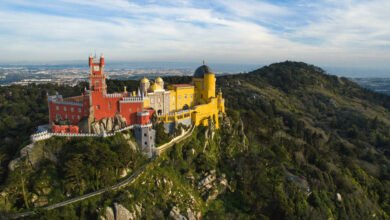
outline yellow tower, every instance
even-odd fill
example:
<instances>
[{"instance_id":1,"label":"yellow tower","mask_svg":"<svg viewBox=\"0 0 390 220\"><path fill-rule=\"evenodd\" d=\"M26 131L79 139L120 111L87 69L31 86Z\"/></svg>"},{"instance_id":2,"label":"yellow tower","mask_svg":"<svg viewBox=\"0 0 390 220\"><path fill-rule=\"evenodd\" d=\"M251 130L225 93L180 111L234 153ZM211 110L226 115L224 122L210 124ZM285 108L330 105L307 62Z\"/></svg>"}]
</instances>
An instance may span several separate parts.
<instances>
[{"instance_id":1,"label":"yellow tower","mask_svg":"<svg viewBox=\"0 0 390 220\"><path fill-rule=\"evenodd\" d=\"M209 101L209 99L215 97L215 89L216 81L215 74L211 72L208 72L204 74L204 94L205 100Z\"/></svg>"},{"instance_id":2,"label":"yellow tower","mask_svg":"<svg viewBox=\"0 0 390 220\"><path fill-rule=\"evenodd\" d=\"M207 65L203 64L203 65L197 68L194 74L193 79L193 83L195 87L196 101L197 104L202 104L207 103L211 100L209 99L215 97L215 88L216 80L215 75Z\"/></svg>"}]
</instances>

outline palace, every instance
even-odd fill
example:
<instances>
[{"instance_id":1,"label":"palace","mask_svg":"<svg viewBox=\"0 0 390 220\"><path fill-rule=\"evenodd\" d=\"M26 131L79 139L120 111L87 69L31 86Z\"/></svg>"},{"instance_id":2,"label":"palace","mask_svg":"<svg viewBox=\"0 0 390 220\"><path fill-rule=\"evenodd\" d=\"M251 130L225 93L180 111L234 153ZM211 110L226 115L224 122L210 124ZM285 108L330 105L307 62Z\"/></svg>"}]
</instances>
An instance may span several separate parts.
<instances>
[{"instance_id":1,"label":"palace","mask_svg":"<svg viewBox=\"0 0 390 220\"><path fill-rule=\"evenodd\" d=\"M154 115L157 119L157 122L163 122L167 132L170 132L173 128L179 124L192 125L196 126L201 125L207 126L211 123L215 124L216 128L219 128L219 114L225 112L224 101L221 91L216 94L216 78L214 74L207 65L203 65L196 69L191 84L174 84L170 85L165 89L163 78L158 77L152 82L146 78L141 79L138 91L128 92L126 86L121 93L107 93L106 76L104 73L105 61L103 55L98 59L89 56L89 63L90 70L89 79L89 87L79 96L64 98L58 94L48 97L49 115L49 122L52 133L92 133L99 134L113 131L130 126L134 126L137 142L143 146L147 147L149 152L154 145L154 140L155 132L152 128L151 120Z\"/></svg>"}]
</instances>

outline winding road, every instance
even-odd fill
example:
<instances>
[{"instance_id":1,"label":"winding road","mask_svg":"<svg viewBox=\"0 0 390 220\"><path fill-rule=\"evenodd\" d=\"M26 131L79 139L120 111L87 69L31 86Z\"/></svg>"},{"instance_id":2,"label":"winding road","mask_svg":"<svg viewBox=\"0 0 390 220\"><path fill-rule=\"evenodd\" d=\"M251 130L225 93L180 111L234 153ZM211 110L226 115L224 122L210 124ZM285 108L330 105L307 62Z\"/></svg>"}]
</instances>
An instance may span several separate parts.
<instances>
[{"instance_id":1,"label":"winding road","mask_svg":"<svg viewBox=\"0 0 390 220\"><path fill-rule=\"evenodd\" d=\"M142 166L138 169L131 175L125 179L114 185L106 187L102 189L80 196L54 204L38 208L34 211L29 211L18 213L8 214L6 217L10 219L16 219L29 216L35 214L39 210L50 210L65 206L87 199L95 196L100 195L106 192L116 190L126 186L134 182L143 174L147 167L156 158L153 158L150 162ZM157 148L156 149L156 156L160 155L175 144L180 142L184 140L190 136L194 130L194 126L187 131L188 132L183 132L183 134L175 138L169 142Z\"/></svg>"}]
</instances>

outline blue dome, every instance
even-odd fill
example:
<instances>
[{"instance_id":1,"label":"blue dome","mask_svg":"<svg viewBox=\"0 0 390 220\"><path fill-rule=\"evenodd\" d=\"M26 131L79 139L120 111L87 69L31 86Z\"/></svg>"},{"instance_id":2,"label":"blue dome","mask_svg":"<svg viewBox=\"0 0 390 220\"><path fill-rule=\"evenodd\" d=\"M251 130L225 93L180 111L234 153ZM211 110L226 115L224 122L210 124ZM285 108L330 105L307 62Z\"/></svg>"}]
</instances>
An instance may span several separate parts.
<instances>
[{"instance_id":1,"label":"blue dome","mask_svg":"<svg viewBox=\"0 0 390 220\"><path fill-rule=\"evenodd\" d=\"M195 78L203 78L204 76L204 74L212 73L211 69L207 65L203 65L199 67L195 70L194 75Z\"/></svg>"}]
</instances>

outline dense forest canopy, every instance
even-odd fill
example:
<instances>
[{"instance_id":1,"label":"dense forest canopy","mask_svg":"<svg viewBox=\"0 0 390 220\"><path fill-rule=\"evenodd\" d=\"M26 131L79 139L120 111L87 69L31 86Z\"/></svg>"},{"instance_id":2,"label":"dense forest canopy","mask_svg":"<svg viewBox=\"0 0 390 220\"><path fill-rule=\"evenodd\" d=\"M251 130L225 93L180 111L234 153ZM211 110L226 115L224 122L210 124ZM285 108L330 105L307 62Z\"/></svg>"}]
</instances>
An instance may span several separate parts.
<instances>
[{"instance_id":1,"label":"dense forest canopy","mask_svg":"<svg viewBox=\"0 0 390 220\"><path fill-rule=\"evenodd\" d=\"M221 76L217 77L217 86L222 89L228 114L221 121L222 125L220 131L201 127L197 128L189 140L176 146L152 163L153 168L135 184L123 190L102 196L77 205L38 214L32 218L95 218L103 213L102 208L108 206L113 202L119 202L130 208L139 203L143 208L142 218L161 218L169 216L171 208L177 205L182 211L188 208L199 211L205 219L352 219L389 218L390 212L390 97L364 89L347 79L329 75L319 68L308 64L288 61L267 66L249 73ZM39 191L52 185L48 198L50 202L59 201L67 196L78 195L112 184L119 178L120 170L124 168L135 169L147 161L138 153L128 147L126 138L119 135L109 139L90 139L80 140L52 139L42 143L42 147L58 154L58 162L42 161L40 166L33 168L26 166L23 174L9 173L7 166L10 160L16 158L20 149L29 143L29 136L36 126L47 122L46 93L53 94L58 90L64 97L81 93L85 84L73 88L50 85L30 85L25 87L19 86L0 87L0 129L1 189L10 193L6 203L0 202L1 210L7 213L33 208L32 195L40 195ZM129 91L137 89L138 82L108 80L109 92L122 91L125 84ZM226 180L228 187L218 184L205 193L198 187L206 175L214 175L222 183ZM186 83L191 81L191 77L165 77L165 83ZM25 180L26 196L22 195L20 180ZM162 187L159 181L168 183Z\"/></svg>"}]
</instances>

